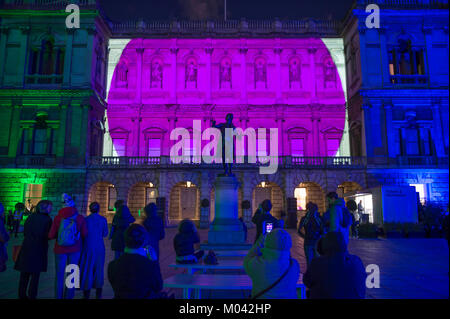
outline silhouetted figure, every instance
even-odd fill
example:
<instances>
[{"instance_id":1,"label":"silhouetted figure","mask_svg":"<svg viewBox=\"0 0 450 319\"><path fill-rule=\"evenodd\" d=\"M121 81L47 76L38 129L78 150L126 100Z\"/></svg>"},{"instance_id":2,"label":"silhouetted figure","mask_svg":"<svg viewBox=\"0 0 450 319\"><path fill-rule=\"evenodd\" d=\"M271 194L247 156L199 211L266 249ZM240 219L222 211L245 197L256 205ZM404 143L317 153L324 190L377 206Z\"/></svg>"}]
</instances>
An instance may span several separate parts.
<instances>
[{"instance_id":1,"label":"silhouetted figure","mask_svg":"<svg viewBox=\"0 0 450 319\"><path fill-rule=\"evenodd\" d=\"M149 203L144 209L146 217L144 221L143 225L146 229L149 235L149 241L150 245L154 250L156 254L159 262L159 241L164 239L165 235L164 224L163 220L158 216L157 211L157 206L153 203Z\"/></svg>"},{"instance_id":2,"label":"silhouetted figure","mask_svg":"<svg viewBox=\"0 0 450 319\"><path fill-rule=\"evenodd\" d=\"M323 223L321 218L318 212L318 206L310 201L306 206L307 212L305 216L301 220L299 224L298 231L299 235L304 238L304 250L307 262L307 266L309 266L313 258L318 256L316 249L316 246L323 233ZM304 234L301 232L304 227Z\"/></svg>"}]
</instances>

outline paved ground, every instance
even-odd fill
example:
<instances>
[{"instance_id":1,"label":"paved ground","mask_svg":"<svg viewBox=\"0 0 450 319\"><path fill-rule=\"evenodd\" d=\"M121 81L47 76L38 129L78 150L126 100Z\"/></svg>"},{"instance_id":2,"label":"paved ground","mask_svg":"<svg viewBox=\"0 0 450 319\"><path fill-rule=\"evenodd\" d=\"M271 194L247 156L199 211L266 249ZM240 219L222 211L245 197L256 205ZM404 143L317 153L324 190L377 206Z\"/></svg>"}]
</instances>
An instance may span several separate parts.
<instances>
[{"instance_id":1,"label":"paved ground","mask_svg":"<svg viewBox=\"0 0 450 319\"><path fill-rule=\"evenodd\" d=\"M350 252L360 256L366 266L370 264L377 264L380 269L380 289L367 289L367 298L395 299L402 298L436 298L445 299L449 298L449 252L446 241L442 239L401 239L355 240L351 239L349 245ZM160 262L163 279L184 271L173 269L167 266L175 261L172 241L177 229L171 228L166 230L166 237L161 243ZM0 299L10 299L17 298L17 289L19 277L19 273L13 269L13 263L9 259L7 272L0 274ZM49 256L49 267L48 272L41 275L40 286L38 298L54 298L54 256L51 250ZM306 269L305 259L303 251L303 240L296 235L294 230L289 230L293 239L294 246L291 252L293 257L299 261L303 273ZM232 294L220 291L215 293L203 293L203 298L248 298L248 292L236 292ZM105 279L104 298L113 298L112 289L107 279ZM106 262L112 260L112 254L109 241L105 240L107 251ZM8 249L10 256L12 246L21 243L21 237L11 240ZM207 239L207 231L200 230L201 238ZM172 290L179 299L181 296L181 290ZM249 238L254 238L254 229L249 229ZM82 292L76 292L76 298L82 298ZM54 245L52 240L50 247Z\"/></svg>"}]
</instances>

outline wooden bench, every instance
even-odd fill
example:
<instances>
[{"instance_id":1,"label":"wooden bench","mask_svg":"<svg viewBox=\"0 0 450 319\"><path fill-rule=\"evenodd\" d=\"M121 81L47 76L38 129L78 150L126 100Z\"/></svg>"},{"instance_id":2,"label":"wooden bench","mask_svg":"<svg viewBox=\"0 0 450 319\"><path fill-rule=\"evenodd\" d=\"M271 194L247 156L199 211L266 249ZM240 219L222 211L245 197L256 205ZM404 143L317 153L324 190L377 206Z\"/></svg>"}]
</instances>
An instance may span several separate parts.
<instances>
[{"instance_id":1,"label":"wooden bench","mask_svg":"<svg viewBox=\"0 0 450 319\"><path fill-rule=\"evenodd\" d=\"M201 290L252 290L252 282L250 277L246 275L230 275L208 274L200 274L196 275L188 274L178 274L164 280L164 288L179 288L183 289L183 299L201 299ZM300 299L306 299L306 292L302 280L302 275L300 275L300 279L297 283L298 294Z\"/></svg>"},{"instance_id":2,"label":"wooden bench","mask_svg":"<svg viewBox=\"0 0 450 319\"><path fill-rule=\"evenodd\" d=\"M244 270L243 259L220 259L219 264L215 265L210 265L202 263L190 264L172 264L168 267L177 268L182 268L186 269L188 274L193 274L197 270L204 272L207 270Z\"/></svg>"}]
</instances>

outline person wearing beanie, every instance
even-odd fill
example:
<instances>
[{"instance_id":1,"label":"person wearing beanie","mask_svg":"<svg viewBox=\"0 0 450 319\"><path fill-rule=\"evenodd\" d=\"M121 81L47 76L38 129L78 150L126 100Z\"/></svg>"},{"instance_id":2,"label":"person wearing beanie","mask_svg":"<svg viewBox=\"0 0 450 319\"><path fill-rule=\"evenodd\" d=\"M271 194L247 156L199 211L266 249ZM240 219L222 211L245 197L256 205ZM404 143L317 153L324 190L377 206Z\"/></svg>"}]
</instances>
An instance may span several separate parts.
<instances>
[{"instance_id":1,"label":"person wearing beanie","mask_svg":"<svg viewBox=\"0 0 450 319\"><path fill-rule=\"evenodd\" d=\"M80 256L82 245L82 240L87 236L88 230L86 224L85 218L79 214L74 206L72 198L66 194L63 195L64 207L60 209L51 226L49 234L49 239L56 239L54 248L56 272L55 291L56 299L73 299L75 291L75 288L67 288L65 284L65 270L67 265L72 264L79 265ZM62 234L64 234L72 229L72 221L74 221L76 229L74 236L74 243L70 245L62 243Z\"/></svg>"},{"instance_id":2,"label":"person wearing beanie","mask_svg":"<svg viewBox=\"0 0 450 319\"><path fill-rule=\"evenodd\" d=\"M149 243L149 235L143 226L138 224L133 224L125 230L125 244L126 246L124 254L117 259L109 263L108 268L108 277L114 292L114 299L144 299L157 298L163 287L163 281L157 260L152 248L148 247Z\"/></svg>"},{"instance_id":3,"label":"person wearing beanie","mask_svg":"<svg viewBox=\"0 0 450 319\"><path fill-rule=\"evenodd\" d=\"M292 244L291 236L283 229L275 229L266 235L260 236L257 241L244 259L244 267L246 272L252 280L252 297L259 299L298 299L296 287L300 274L300 268L299 264L295 259L291 258L290 251ZM280 279L282 278L275 286L271 286Z\"/></svg>"},{"instance_id":4,"label":"person wearing beanie","mask_svg":"<svg viewBox=\"0 0 450 319\"><path fill-rule=\"evenodd\" d=\"M361 260L358 256L349 254L347 250L347 244L341 231L328 232L318 243L318 249L320 256L313 259L303 278L304 283L308 290L307 294L309 299L365 299L365 289L366 274L364 266Z\"/></svg>"}]
</instances>

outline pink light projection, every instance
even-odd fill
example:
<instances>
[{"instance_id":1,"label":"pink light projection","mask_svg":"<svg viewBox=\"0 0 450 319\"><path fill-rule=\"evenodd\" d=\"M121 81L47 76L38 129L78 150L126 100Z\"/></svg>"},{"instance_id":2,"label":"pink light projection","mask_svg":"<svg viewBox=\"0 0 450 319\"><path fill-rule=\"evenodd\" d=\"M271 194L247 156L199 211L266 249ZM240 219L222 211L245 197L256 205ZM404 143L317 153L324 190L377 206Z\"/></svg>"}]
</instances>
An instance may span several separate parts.
<instances>
[{"instance_id":1,"label":"pink light projection","mask_svg":"<svg viewBox=\"0 0 450 319\"><path fill-rule=\"evenodd\" d=\"M173 143L168 136L175 127L184 127L192 133L193 120L201 120L203 130L211 126L212 119L222 124L227 113L234 113L234 126L244 128L279 128L278 155L307 156L336 156L345 127L345 92L336 65L323 39L307 39L133 39L122 49L112 41L110 58L113 62L110 68L112 74L108 99L108 126L114 150L104 155L141 156L169 155ZM121 56L114 59L113 53Z\"/></svg>"}]
</instances>

